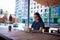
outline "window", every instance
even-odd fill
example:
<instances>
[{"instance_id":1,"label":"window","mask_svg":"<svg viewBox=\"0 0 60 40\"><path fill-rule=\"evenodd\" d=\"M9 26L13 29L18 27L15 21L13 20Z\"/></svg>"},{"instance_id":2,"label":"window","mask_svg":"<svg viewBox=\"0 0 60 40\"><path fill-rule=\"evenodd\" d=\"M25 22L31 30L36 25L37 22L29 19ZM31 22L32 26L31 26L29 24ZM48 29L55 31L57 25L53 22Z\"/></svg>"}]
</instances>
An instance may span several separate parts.
<instances>
[{"instance_id":1,"label":"window","mask_svg":"<svg viewBox=\"0 0 60 40\"><path fill-rule=\"evenodd\" d=\"M54 23L58 23L58 18L54 18Z\"/></svg>"},{"instance_id":2,"label":"window","mask_svg":"<svg viewBox=\"0 0 60 40\"><path fill-rule=\"evenodd\" d=\"M28 0L25 0L25 2L28 2Z\"/></svg>"},{"instance_id":3,"label":"window","mask_svg":"<svg viewBox=\"0 0 60 40\"><path fill-rule=\"evenodd\" d=\"M36 5L36 3L33 4Z\"/></svg>"},{"instance_id":4,"label":"window","mask_svg":"<svg viewBox=\"0 0 60 40\"><path fill-rule=\"evenodd\" d=\"M30 12L33 13L33 11Z\"/></svg>"},{"instance_id":5,"label":"window","mask_svg":"<svg viewBox=\"0 0 60 40\"><path fill-rule=\"evenodd\" d=\"M47 10L48 9L45 9L45 13Z\"/></svg>"},{"instance_id":6,"label":"window","mask_svg":"<svg viewBox=\"0 0 60 40\"><path fill-rule=\"evenodd\" d=\"M42 13L42 10L41 11Z\"/></svg>"},{"instance_id":7,"label":"window","mask_svg":"<svg viewBox=\"0 0 60 40\"><path fill-rule=\"evenodd\" d=\"M45 16L46 16L45 12L44 15Z\"/></svg>"},{"instance_id":8,"label":"window","mask_svg":"<svg viewBox=\"0 0 60 40\"><path fill-rule=\"evenodd\" d=\"M39 9L39 6L37 6L37 9Z\"/></svg>"},{"instance_id":9,"label":"window","mask_svg":"<svg viewBox=\"0 0 60 40\"><path fill-rule=\"evenodd\" d=\"M30 8L33 9L33 7Z\"/></svg>"},{"instance_id":10,"label":"window","mask_svg":"<svg viewBox=\"0 0 60 40\"><path fill-rule=\"evenodd\" d=\"M49 19L51 24L52 21L52 18Z\"/></svg>"},{"instance_id":11,"label":"window","mask_svg":"<svg viewBox=\"0 0 60 40\"><path fill-rule=\"evenodd\" d=\"M36 7L33 8L36 9Z\"/></svg>"},{"instance_id":12,"label":"window","mask_svg":"<svg viewBox=\"0 0 60 40\"><path fill-rule=\"evenodd\" d=\"M47 22L47 18L46 19L45 17L44 22Z\"/></svg>"},{"instance_id":13,"label":"window","mask_svg":"<svg viewBox=\"0 0 60 40\"><path fill-rule=\"evenodd\" d=\"M18 1L20 0L16 0L16 2Z\"/></svg>"}]
</instances>

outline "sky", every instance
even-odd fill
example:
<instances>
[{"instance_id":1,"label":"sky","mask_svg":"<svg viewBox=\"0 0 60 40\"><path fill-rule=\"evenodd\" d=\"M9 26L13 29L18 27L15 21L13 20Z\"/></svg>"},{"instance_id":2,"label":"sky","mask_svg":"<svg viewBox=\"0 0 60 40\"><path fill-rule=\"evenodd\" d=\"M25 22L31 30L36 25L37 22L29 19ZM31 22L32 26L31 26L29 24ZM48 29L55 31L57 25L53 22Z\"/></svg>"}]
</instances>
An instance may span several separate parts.
<instances>
[{"instance_id":1,"label":"sky","mask_svg":"<svg viewBox=\"0 0 60 40\"><path fill-rule=\"evenodd\" d=\"M4 13L6 11L8 11L9 14L15 14L15 0L0 0L0 9L3 9Z\"/></svg>"}]
</instances>

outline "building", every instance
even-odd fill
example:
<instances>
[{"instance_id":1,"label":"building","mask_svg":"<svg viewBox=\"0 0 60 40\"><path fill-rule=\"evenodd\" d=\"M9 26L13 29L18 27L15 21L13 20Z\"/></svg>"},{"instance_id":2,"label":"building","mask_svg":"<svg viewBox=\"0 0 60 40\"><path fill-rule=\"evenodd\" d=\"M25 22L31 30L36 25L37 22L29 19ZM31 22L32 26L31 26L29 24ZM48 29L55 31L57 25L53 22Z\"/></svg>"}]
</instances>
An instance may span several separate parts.
<instances>
[{"instance_id":1,"label":"building","mask_svg":"<svg viewBox=\"0 0 60 40\"><path fill-rule=\"evenodd\" d=\"M16 6L15 10L16 16L17 14L20 20L20 22L26 21L24 20L27 18L28 10L28 0L16 0Z\"/></svg>"},{"instance_id":2,"label":"building","mask_svg":"<svg viewBox=\"0 0 60 40\"><path fill-rule=\"evenodd\" d=\"M60 14L59 11L60 10L59 7L55 8L52 6L51 7L51 11L49 11L49 7L47 6L42 5L33 0L30 0L30 4L29 9L30 9L29 12L29 17L30 25L34 20L33 16L35 12L39 12L41 17L43 20L46 26L47 25L52 24L53 22L53 24L57 23L58 24L59 23L60 25L60 21L58 20L60 20L60 16L57 14ZM16 9L15 13L19 16L20 20L21 23L25 23L27 21L24 21L28 19L28 2L29 0L16 0L16 7L15 11ZM57 22L54 21L55 19L56 21ZM50 13L49 14L49 12L50 12ZM49 17L50 17L50 18L49 19Z\"/></svg>"},{"instance_id":3,"label":"building","mask_svg":"<svg viewBox=\"0 0 60 40\"><path fill-rule=\"evenodd\" d=\"M27 17L28 11L28 0L16 0L16 7L15 11L16 9L15 13L19 15L18 16L20 17L20 20L23 18ZM33 14L36 12L39 12L41 16L42 16L46 15L44 13L44 9L46 9L47 13L48 13L48 9L50 9L48 7L44 7L44 6L39 4L33 0L30 0L30 18L33 18ZM43 14L45 15L42 15ZM48 14L47 14L47 15L48 15Z\"/></svg>"},{"instance_id":4,"label":"building","mask_svg":"<svg viewBox=\"0 0 60 40\"><path fill-rule=\"evenodd\" d=\"M30 19L31 17L34 21L33 16L35 12L39 12L41 17L42 17L43 21L48 24L49 20L49 7L47 6L46 8L45 6L40 4L33 0L30 0ZM31 22L31 21L30 20L30 22Z\"/></svg>"}]
</instances>

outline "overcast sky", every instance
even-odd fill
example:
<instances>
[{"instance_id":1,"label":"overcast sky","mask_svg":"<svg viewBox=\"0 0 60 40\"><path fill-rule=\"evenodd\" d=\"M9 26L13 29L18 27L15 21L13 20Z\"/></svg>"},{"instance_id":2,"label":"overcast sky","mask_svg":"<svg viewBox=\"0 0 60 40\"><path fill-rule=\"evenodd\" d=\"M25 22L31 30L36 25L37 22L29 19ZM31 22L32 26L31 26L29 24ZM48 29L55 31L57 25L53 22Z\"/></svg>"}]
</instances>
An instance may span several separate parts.
<instances>
[{"instance_id":1,"label":"overcast sky","mask_svg":"<svg viewBox=\"0 0 60 40\"><path fill-rule=\"evenodd\" d=\"M4 9L2 10L7 11L10 13L8 14L14 14L15 12L15 0L0 0L0 9Z\"/></svg>"}]
</instances>

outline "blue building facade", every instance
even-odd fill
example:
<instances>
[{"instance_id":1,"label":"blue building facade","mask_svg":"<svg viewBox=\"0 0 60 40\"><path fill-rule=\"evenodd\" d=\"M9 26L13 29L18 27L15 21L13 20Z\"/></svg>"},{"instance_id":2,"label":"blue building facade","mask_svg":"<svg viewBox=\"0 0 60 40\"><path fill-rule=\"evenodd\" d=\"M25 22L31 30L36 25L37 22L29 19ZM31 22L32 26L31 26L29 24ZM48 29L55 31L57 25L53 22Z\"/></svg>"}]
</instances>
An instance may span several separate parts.
<instances>
[{"instance_id":1,"label":"blue building facade","mask_svg":"<svg viewBox=\"0 0 60 40\"><path fill-rule=\"evenodd\" d=\"M16 16L17 14L19 18L21 23L25 23L26 18L27 20L28 10L28 0L16 0L16 5L15 10Z\"/></svg>"}]
</instances>

